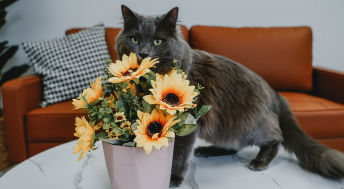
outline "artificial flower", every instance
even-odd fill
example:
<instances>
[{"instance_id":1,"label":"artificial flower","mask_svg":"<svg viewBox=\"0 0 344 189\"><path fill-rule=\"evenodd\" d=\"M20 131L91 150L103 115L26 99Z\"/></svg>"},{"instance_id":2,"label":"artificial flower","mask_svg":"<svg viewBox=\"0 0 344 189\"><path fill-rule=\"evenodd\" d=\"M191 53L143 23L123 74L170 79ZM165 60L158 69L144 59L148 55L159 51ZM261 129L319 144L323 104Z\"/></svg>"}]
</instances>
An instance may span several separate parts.
<instances>
[{"instance_id":1,"label":"artificial flower","mask_svg":"<svg viewBox=\"0 0 344 189\"><path fill-rule=\"evenodd\" d=\"M126 122L121 123L120 127L123 128L130 128L131 124L129 121L124 121Z\"/></svg>"},{"instance_id":2,"label":"artificial flower","mask_svg":"<svg viewBox=\"0 0 344 189\"><path fill-rule=\"evenodd\" d=\"M182 74L178 74L177 72L173 72L169 75L165 74L162 78L161 76L156 77L156 81L151 80L152 87L154 88L150 89L153 95L147 95L142 98L149 104L155 104L159 105L160 109L165 110L170 114L173 115L175 114L177 110L183 112L185 109L194 107L197 105L193 103L193 99L199 94L193 90L195 90L195 86L190 86L188 80L186 80L186 75Z\"/></svg>"},{"instance_id":3,"label":"artificial flower","mask_svg":"<svg viewBox=\"0 0 344 189\"><path fill-rule=\"evenodd\" d=\"M138 127L134 132L136 136L134 140L138 147L143 147L146 153L149 154L152 150L154 146L157 149L161 149L162 146L168 146L168 138L175 138L175 133L169 130L173 125L179 122L179 120L175 120L176 116L169 115L171 114L164 115L163 111L154 109L151 114L142 112L137 110L138 120L137 119Z\"/></svg>"},{"instance_id":4,"label":"artificial flower","mask_svg":"<svg viewBox=\"0 0 344 189\"><path fill-rule=\"evenodd\" d=\"M131 122L127 121L126 121L122 123L121 123L120 127L124 129L128 129L130 131L130 135L134 135L134 131L133 133L131 126Z\"/></svg>"},{"instance_id":5,"label":"artificial flower","mask_svg":"<svg viewBox=\"0 0 344 189\"><path fill-rule=\"evenodd\" d=\"M132 91L136 97L137 95L136 85L135 84L130 82L127 87L128 88L123 89L122 91L127 94L128 91Z\"/></svg>"},{"instance_id":6,"label":"artificial flower","mask_svg":"<svg viewBox=\"0 0 344 189\"><path fill-rule=\"evenodd\" d=\"M109 78L108 82L115 83L120 83L125 81L129 81L135 79L136 79L149 72L151 72L149 68L153 67L157 62L158 64L158 60L156 59L151 60L151 58L149 57L143 59L140 65L138 64L136 54L132 53L128 56L124 54L121 61L117 59L116 63L111 63L109 67L109 71L114 77Z\"/></svg>"},{"instance_id":7,"label":"artificial flower","mask_svg":"<svg viewBox=\"0 0 344 189\"><path fill-rule=\"evenodd\" d=\"M113 108L115 108L115 95L114 94L110 94L109 96L105 98L106 102L108 103L108 107Z\"/></svg>"},{"instance_id":8,"label":"artificial flower","mask_svg":"<svg viewBox=\"0 0 344 189\"><path fill-rule=\"evenodd\" d=\"M98 76L96 80L90 83L91 88L87 88L81 93L77 99L73 99L72 105L73 104L75 109L84 109L88 103L90 103L98 99L102 94L103 90L101 76Z\"/></svg>"},{"instance_id":9,"label":"artificial flower","mask_svg":"<svg viewBox=\"0 0 344 189\"><path fill-rule=\"evenodd\" d=\"M103 125L103 121L99 121L98 123L94 125L94 129L96 130L100 130L98 129L102 128Z\"/></svg>"},{"instance_id":10,"label":"artificial flower","mask_svg":"<svg viewBox=\"0 0 344 189\"><path fill-rule=\"evenodd\" d=\"M115 122L121 122L126 120L126 118L124 114L124 112L119 112L114 115L115 117Z\"/></svg>"},{"instance_id":11,"label":"artificial flower","mask_svg":"<svg viewBox=\"0 0 344 189\"><path fill-rule=\"evenodd\" d=\"M90 124L85 118L85 117L80 118L76 116L75 123L76 126L74 136L79 137L76 148L75 146L74 149L74 154L81 152L80 157L79 155L78 161L88 152L89 152L91 148L92 138L95 132L94 128Z\"/></svg>"}]
</instances>

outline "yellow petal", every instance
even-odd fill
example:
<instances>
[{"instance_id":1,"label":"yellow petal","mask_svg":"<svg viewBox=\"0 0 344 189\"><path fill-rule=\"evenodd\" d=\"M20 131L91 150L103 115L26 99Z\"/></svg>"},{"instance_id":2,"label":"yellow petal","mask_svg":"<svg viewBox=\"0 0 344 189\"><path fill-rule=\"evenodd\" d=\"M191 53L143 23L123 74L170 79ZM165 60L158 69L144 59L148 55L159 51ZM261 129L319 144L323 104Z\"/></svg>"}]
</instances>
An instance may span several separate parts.
<instances>
[{"instance_id":1,"label":"yellow petal","mask_svg":"<svg viewBox=\"0 0 344 189\"><path fill-rule=\"evenodd\" d=\"M153 147L152 144L147 145L143 146L144 150L145 150L146 154L150 154L152 150Z\"/></svg>"},{"instance_id":2,"label":"yellow petal","mask_svg":"<svg viewBox=\"0 0 344 189\"><path fill-rule=\"evenodd\" d=\"M156 104L155 98L151 95L147 95L142 98L149 104Z\"/></svg>"},{"instance_id":3,"label":"yellow petal","mask_svg":"<svg viewBox=\"0 0 344 189\"><path fill-rule=\"evenodd\" d=\"M165 137L175 138L175 133L170 131L167 131L165 135Z\"/></svg>"},{"instance_id":4,"label":"yellow petal","mask_svg":"<svg viewBox=\"0 0 344 189\"><path fill-rule=\"evenodd\" d=\"M157 139L159 135L159 133L155 133L152 137L152 139Z\"/></svg>"},{"instance_id":5,"label":"yellow petal","mask_svg":"<svg viewBox=\"0 0 344 189\"><path fill-rule=\"evenodd\" d=\"M112 77L108 79L109 82L114 83L120 83L124 81L124 78L122 77Z\"/></svg>"},{"instance_id":6,"label":"yellow petal","mask_svg":"<svg viewBox=\"0 0 344 189\"><path fill-rule=\"evenodd\" d=\"M129 64L131 68L134 68L138 67L137 59L136 54L131 52L129 56Z\"/></svg>"},{"instance_id":7,"label":"yellow petal","mask_svg":"<svg viewBox=\"0 0 344 189\"><path fill-rule=\"evenodd\" d=\"M176 110L174 109L166 109L166 110L169 114L174 115L176 112Z\"/></svg>"}]
</instances>

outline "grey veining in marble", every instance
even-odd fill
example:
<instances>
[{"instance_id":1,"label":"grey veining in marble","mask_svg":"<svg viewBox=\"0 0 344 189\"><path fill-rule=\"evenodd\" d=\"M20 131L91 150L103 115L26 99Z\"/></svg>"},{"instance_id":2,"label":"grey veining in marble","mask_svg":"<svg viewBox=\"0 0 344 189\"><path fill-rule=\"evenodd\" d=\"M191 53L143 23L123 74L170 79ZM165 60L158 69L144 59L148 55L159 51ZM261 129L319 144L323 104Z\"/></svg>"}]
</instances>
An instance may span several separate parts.
<instances>
[{"instance_id":1,"label":"grey veining in marble","mask_svg":"<svg viewBox=\"0 0 344 189\"><path fill-rule=\"evenodd\" d=\"M44 165L41 163L39 163L35 161L30 158L29 157L28 161L34 164L41 173L45 174L45 172L43 168Z\"/></svg>"},{"instance_id":2,"label":"grey veining in marble","mask_svg":"<svg viewBox=\"0 0 344 189\"><path fill-rule=\"evenodd\" d=\"M76 174L74 178L73 185L74 183L74 188L77 189L82 189L82 186L80 184L83 180L83 173L87 166L88 166L93 163L92 160L94 159L94 155L92 153L88 153L87 155L86 153L85 161L83 162L81 167Z\"/></svg>"}]
</instances>

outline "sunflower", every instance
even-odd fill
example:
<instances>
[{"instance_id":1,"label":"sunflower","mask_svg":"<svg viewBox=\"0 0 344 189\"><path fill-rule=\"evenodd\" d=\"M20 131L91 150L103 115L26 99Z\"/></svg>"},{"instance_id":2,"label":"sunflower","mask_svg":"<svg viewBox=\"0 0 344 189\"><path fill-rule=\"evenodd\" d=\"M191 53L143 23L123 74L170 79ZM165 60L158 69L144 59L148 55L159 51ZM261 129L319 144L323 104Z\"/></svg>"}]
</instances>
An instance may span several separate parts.
<instances>
[{"instance_id":1,"label":"sunflower","mask_svg":"<svg viewBox=\"0 0 344 189\"><path fill-rule=\"evenodd\" d=\"M187 108L191 108L196 106L196 104L193 104L193 99L199 94L193 90L195 90L195 86L190 86L185 74L178 74L177 72L173 72L168 75L160 76L156 77L156 81L151 81L153 89L150 89L153 95L147 95L142 98L149 104L156 104L160 106L160 109L165 110L170 114L173 115L175 114L177 110L182 112Z\"/></svg>"},{"instance_id":2,"label":"sunflower","mask_svg":"<svg viewBox=\"0 0 344 189\"><path fill-rule=\"evenodd\" d=\"M114 77L109 78L108 82L115 83L120 83L125 81L129 81L138 78L143 75L149 72L150 70L149 68L153 67L157 62L158 64L158 60L156 59L151 60L150 56L144 59L143 59L140 65L138 64L136 54L132 53L130 53L129 58L126 54L122 56L122 61L118 60L114 63L110 64L109 69L109 71Z\"/></svg>"},{"instance_id":3,"label":"sunflower","mask_svg":"<svg viewBox=\"0 0 344 189\"><path fill-rule=\"evenodd\" d=\"M124 114L124 112L119 112L114 115L115 117L115 122L121 122L126 120L126 118Z\"/></svg>"},{"instance_id":4,"label":"sunflower","mask_svg":"<svg viewBox=\"0 0 344 189\"><path fill-rule=\"evenodd\" d=\"M159 149L163 146L168 146L168 138L174 138L175 136L174 132L168 131L170 127L179 122L179 120L175 120L177 116L173 116L169 114L165 116L162 110L158 111L154 109L151 114L142 112L137 110L138 120L137 119L138 127L134 132L136 136L134 140L137 144L137 147L143 147L146 153L149 154L152 150L154 145L155 149Z\"/></svg>"},{"instance_id":5,"label":"sunflower","mask_svg":"<svg viewBox=\"0 0 344 189\"><path fill-rule=\"evenodd\" d=\"M129 128L130 130L131 124L129 121L124 121L126 122L121 123L120 127L123 128Z\"/></svg>"},{"instance_id":6,"label":"sunflower","mask_svg":"<svg viewBox=\"0 0 344 189\"><path fill-rule=\"evenodd\" d=\"M166 74L164 74L170 76L174 74L178 74L178 71L175 69L173 69ZM186 73L181 71L180 75L181 74L182 74L182 78L185 79L186 79L187 76ZM164 78L164 75L160 75L159 73L156 73L156 77L158 77L162 79Z\"/></svg>"},{"instance_id":7,"label":"sunflower","mask_svg":"<svg viewBox=\"0 0 344 189\"><path fill-rule=\"evenodd\" d=\"M121 123L120 127L124 129L128 129L130 131L130 135L134 135L134 134L131 127L131 122L127 121L126 121L122 123Z\"/></svg>"},{"instance_id":8,"label":"sunflower","mask_svg":"<svg viewBox=\"0 0 344 189\"><path fill-rule=\"evenodd\" d=\"M80 118L76 116L75 123L76 126L74 136L79 137L76 148L75 146L74 149L74 154L81 152L80 157L79 155L78 161L88 152L89 152L91 148L92 138L95 132L94 128L90 124L85 118L85 117Z\"/></svg>"},{"instance_id":9,"label":"sunflower","mask_svg":"<svg viewBox=\"0 0 344 189\"><path fill-rule=\"evenodd\" d=\"M73 99L72 105L73 104L75 109L84 109L88 103L90 103L96 100L101 96L103 91L102 84L101 76L98 76L96 80L90 83L91 88L87 88L81 93L77 99Z\"/></svg>"}]
</instances>

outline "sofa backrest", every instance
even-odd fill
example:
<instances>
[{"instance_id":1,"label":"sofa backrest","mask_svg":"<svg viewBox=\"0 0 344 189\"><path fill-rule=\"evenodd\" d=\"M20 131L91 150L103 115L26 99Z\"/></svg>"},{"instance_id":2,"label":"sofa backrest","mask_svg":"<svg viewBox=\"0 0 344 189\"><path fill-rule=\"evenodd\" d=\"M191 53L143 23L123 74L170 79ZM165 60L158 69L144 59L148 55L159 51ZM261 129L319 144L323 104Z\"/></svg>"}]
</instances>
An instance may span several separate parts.
<instances>
[{"instance_id":1,"label":"sofa backrest","mask_svg":"<svg viewBox=\"0 0 344 189\"><path fill-rule=\"evenodd\" d=\"M113 61L117 60L117 54L115 48L116 37L120 31L122 29L120 28L113 28L107 27L106 30L106 40L110 56ZM180 29L184 39L187 41L188 41L189 37L188 29L184 26L182 26L184 25L180 26ZM73 28L66 31L66 33L67 35L75 33L81 30L85 29L86 28Z\"/></svg>"},{"instance_id":2,"label":"sofa backrest","mask_svg":"<svg viewBox=\"0 0 344 189\"><path fill-rule=\"evenodd\" d=\"M274 88L280 90L309 91L312 89L312 30L308 27L283 27L261 28L256 27L248 28L215 27L209 26L194 26L190 28L190 45L194 48L217 54L222 55L240 63L259 74Z\"/></svg>"}]
</instances>

